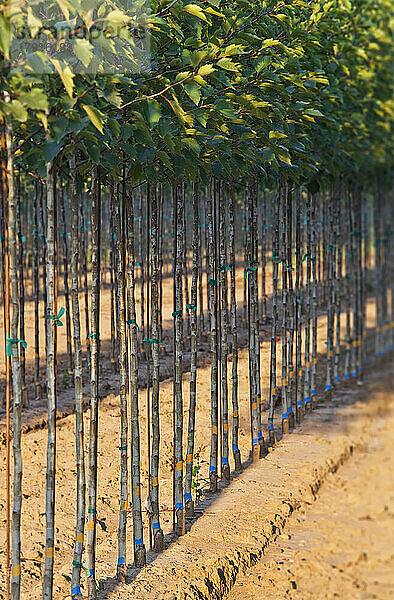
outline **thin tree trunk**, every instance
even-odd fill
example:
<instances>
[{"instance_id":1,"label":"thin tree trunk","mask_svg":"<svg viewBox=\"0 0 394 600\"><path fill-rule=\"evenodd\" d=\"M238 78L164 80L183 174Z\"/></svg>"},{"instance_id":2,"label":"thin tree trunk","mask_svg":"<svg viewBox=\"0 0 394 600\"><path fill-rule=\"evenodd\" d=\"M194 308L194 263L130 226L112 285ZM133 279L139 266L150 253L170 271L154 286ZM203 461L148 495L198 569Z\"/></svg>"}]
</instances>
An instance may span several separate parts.
<instances>
[{"instance_id":1,"label":"thin tree trunk","mask_svg":"<svg viewBox=\"0 0 394 600\"><path fill-rule=\"evenodd\" d=\"M16 219L18 246L19 296L19 324L20 336L23 341L25 338L25 286L23 262L25 237L22 235L21 216L21 200L20 177L20 173L18 173L17 180L16 209ZM26 354L24 346L21 344L20 351L20 372L21 394L21 400L23 407L29 407L29 402L26 381Z\"/></svg>"},{"instance_id":2,"label":"thin tree trunk","mask_svg":"<svg viewBox=\"0 0 394 600\"><path fill-rule=\"evenodd\" d=\"M48 335L47 331L48 327L48 322L45 316L48 314L47 303L47 245L46 232L47 226L45 217L44 212L44 190L42 184L40 187L39 208L40 206L40 226L41 230L40 235L42 242L42 265L43 285L42 287L43 291L43 295L44 313L43 312L45 331L45 355L47 352L47 339ZM41 386L41 391L46 391L46 386L47 382L45 381Z\"/></svg>"},{"instance_id":3,"label":"thin tree trunk","mask_svg":"<svg viewBox=\"0 0 394 600\"><path fill-rule=\"evenodd\" d=\"M53 600L53 578L55 543L55 478L56 444L56 413L57 399L56 370L57 316L56 293L57 286L56 267L56 166L52 163L48 163L47 168L47 275L47 312L46 316L47 324L47 390L48 424L47 468L46 479L46 539L45 562L43 581L43 600Z\"/></svg>"},{"instance_id":4,"label":"thin tree trunk","mask_svg":"<svg viewBox=\"0 0 394 600\"><path fill-rule=\"evenodd\" d=\"M242 467L240 450L238 444L240 418L239 414L238 391L238 347L237 324L237 310L236 295L235 272L235 192L234 185L232 182L230 191L229 214L229 250L231 287L230 296L230 311L232 344L232 397L233 415L232 438L232 446L235 465L235 470L240 471Z\"/></svg>"},{"instance_id":5,"label":"thin tree trunk","mask_svg":"<svg viewBox=\"0 0 394 600\"><path fill-rule=\"evenodd\" d=\"M287 190L287 224L288 228L287 239L287 253L286 264L288 292L288 327L289 331L288 348L288 407L289 429L291 432L294 428L295 422L295 400L294 355L294 336L295 332L294 325L295 301L293 285L293 272L292 259L293 255L292 251L293 247L293 214L292 207L293 193L291 189Z\"/></svg>"},{"instance_id":6,"label":"thin tree trunk","mask_svg":"<svg viewBox=\"0 0 394 600\"><path fill-rule=\"evenodd\" d=\"M282 406L282 430L283 434L289 433L288 403L287 394L287 376L288 372L287 357L287 312L288 314L287 277L286 261L287 259L287 189L288 185L287 182L283 181L280 197L280 214L281 242L280 255L282 263L282 361L281 384Z\"/></svg>"},{"instance_id":7,"label":"thin tree trunk","mask_svg":"<svg viewBox=\"0 0 394 600\"><path fill-rule=\"evenodd\" d=\"M96 561L97 481L98 433L98 411L99 395L98 391L99 377L99 362L100 350L99 327L100 321L99 317L100 301L100 236L101 218L99 186L97 165L92 167L91 194L92 213L91 218L92 242L92 277L91 300L91 325L89 337L90 341L91 363L91 375L90 386L91 390L90 411L89 454L88 485L88 512L87 535L86 554L88 573L88 600L97 600L95 567Z\"/></svg>"},{"instance_id":8,"label":"thin tree trunk","mask_svg":"<svg viewBox=\"0 0 394 600\"><path fill-rule=\"evenodd\" d=\"M38 401L41 396L40 369L40 357L39 314L39 252L38 217L38 201L39 187L40 185L36 179L35 184L35 191L33 203L33 222L34 226L33 241L34 245L33 262L33 279L34 301L34 307L35 321L34 325L35 331L35 362L34 373L35 395L35 400Z\"/></svg>"},{"instance_id":9,"label":"thin tree trunk","mask_svg":"<svg viewBox=\"0 0 394 600\"><path fill-rule=\"evenodd\" d=\"M221 303L220 317L221 323L220 329L221 335L221 349L220 353L221 367L221 395L222 401L221 405L222 411L222 446L221 450L222 458L221 472L222 478L229 482L230 478L229 453L229 426L228 403L227 367L228 355L228 308L227 304L228 288L228 278L227 274L228 270L227 261L226 243L227 239L226 230L227 229L226 214L225 192L224 183L220 181L219 194L219 254L218 279L220 279L220 287L219 287Z\"/></svg>"},{"instance_id":10,"label":"thin tree trunk","mask_svg":"<svg viewBox=\"0 0 394 600\"><path fill-rule=\"evenodd\" d=\"M119 357L120 387L120 502L118 533L118 551L117 580L125 583L127 574L126 553L126 536L128 501L128 493L127 484L128 480L127 463L127 357L125 291L125 267L124 234L122 227L119 184L115 182L112 188L113 192L114 221L116 236L117 268L116 278L118 283L119 329L120 349Z\"/></svg>"},{"instance_id":11,"label":"thin tree trunk","mask_svg":"<svg viewBox=\"0 0 394 600\"><path fill-rule=\"evenodd\" d=\"M193 196L193 226L192 249L193 258L192 269L191 296L191 303L188 308L191 312L190 322L191 344L190 390L189 417L186 462L185 485L185 489L184 493L186 516L190 517L194 516L194 506L191 492L192 488L193 470L193 462L195 431L196 391L197 367L197 291L200 253L199 252L199 241L200 237L199 218L200 189L198 181L194 183Z\"/></svg>"},{"instance_id":12,"label":"thin tree trunk","mask_svg":"<svg viewBox=\"0 0 394 600\"><path fill-rule=\"evenodd\" d=\"M316 227L317 229L316 218L317 213L316 206L316 195L312 200L312 218L311 241L311 245L312 277L312 289L311 308L312 330L312 347L310 383L310 395L313 409L317 404L316 380L317 360L317 288L318 284L317 279L317 254L320 250L316 243Z\"/></svg>"},{"instance_id":13,"label":"thin tree trunk","mask_svg":"<svg viewBox=\"0 0 394 600\"><path fill-rule=\"evenodd\" d=\"M129 358L129 367L131 406L131 455L132 459L131 478L132 500L133 528L134 550L134 563L136 567L143 567L146 563L146 550L143 541L143 532L141 490L141 468L139 414L138 383L138 342L137 335L138 327L136 319L135 292L135 253L133 199L129 198L127 205L127 236L128 266L127 277L129 300L128 298L129 314L129 343L130 347Z\"/></svg>"},{"instance_id":14,"label":"thin tree trunk","mask_svg":"<svg viewBox=\"0 0 394 600\"><path fill-rule=\"evenodd\" d=\"M115 321L115 244L115 239L116 235L115 231L114 214L114 202L113 185L110 184L110 309L111 313L110 317L111 335L111 364L113 372L117 372L117 367L115 355L116 355L116 344Z\"/></svg>"},{"instance_id":15,"label":"thin tree trunk","mask_svg":"<svg viewBox=\"0 0 394 600\"><path fill-rule=\"evenodd\" d=\"M72 376L73 370L72 349L71 344L71 327L69 289L69 276L68 269L69 261L68 242L67 238L69 237L66 228L65 206L64 199L64 189L62 184L60 191L60 215L61 235L63 238L63 275L64 289L66 313L65 315L66 321L67 349L69 372Z\"/></svg>"},{"instance_id":16,"label":"thin tree trunk","mask_svg":"<svg viewBox=\"0 0 394 600\"><path fill-rule=\"evenodd\" d=\"M152 445L151 468L151 493L152 513L153 547L154 551L159 552L164 549L164 536L160 523L159 506L159 467L160 445L160 424L159 417L160 413L159 396L159 383L160 379L159 360L159 321L158 266L158 246L159 242L158 233L158 213L157 186L152 189L151 200L150 240L151 248L151 302L152 324L152 361L153 365L152 378Z\"/></svg>"},{"instance_id":17,"label":"thin tree trunk","mask_svg":"<svg viewBox=\"0 0 394 600\"><path fill-rule=\"evenodd\" d=\"M304 415L303 384L302 353L302 324L301 320L302 312L302 291L301 287L302 277L302 253L301 230L301 190L298 190L297 195L296 218L296 300L295 308L296 314L296 417L298 425L303 421Z\"/></svg>"},{"instance_id":18,"label":"thin tree trunk","mask_svg":"<svg viewBox=\"0 0 394 600\"><path fill-rule=\"evenodd\" d=\"M175 310L173 315L175 320L175 430L175 501L176 523L176 532L181 536L184 532L183 478L183 405L182 382L183 369L182 364L183 342L183 301L182 276L184 271L183 266L184 239L183 222L184 200L182 192L178 187L176 194L176 220L177 224L176 231L175 296Z\"/></svg>"},{"instance_id":19,"label":"thin tree trunk","mask_svg":"<svg viewBox=\"0 0 394 600\"><path fill-rule=\"evenodd\" d=\"M209 275L207 283L209 291L210 333L211 373L211 437L210 466L209 470L210 492L217 492L218 467L218 366L217 343L217 302L216 293L217 283L215 267L214 221L214 210L215 206L214 195L214 182L212 181L210 187L210 192L207 204L208 250Z\"/></svg>"},{"instance_id":20,"label":"thin tree trunk","mask_svg":"<svg viewBox=\"0 0 394 600\"><path fill-rule=\"evenodd\" d=\"M5 563L6 591L6 599L9 600L11 596L11 521L10 517L11 507L11 424L10 420L11 378L11 358L9 355L7 337L10 333L10 296L9 273L8 217L8 203L7 174L9 174L6 162L6 145L5 132L6 126L4 120L1 126L1 159L2 183L1 187L2 195L2 221L1 225L2 247L2 274L4 330L5 371L6 369L5 392L6 430L6 508L5 521L6 525L5 538L5 547L6 559ZM17 568L15 572L17 594L19 594L20 584L18 584L18 574L20 566L16 565Z\"/></svg>"},{"instance_id":21,"label":"thin tree trunk","mask_svg":"<svg viewBox=\"0 0 394 600\"><path fill-rule=\"evenodd\" d=\"M86 335L87 355L87 368L90 368L90 340L89 309L88 276L87 254L88 238L88 229L85 224L84 203L81 201L80 210L80 220L81 222L80 227L82 231L81 240L81 263L84 280L84 304L85 326Z\"/></svg>"},{"instance_id":22,"label":"thin tree trunk","mask_svg":"<svg viewBox=\"0 0 394 600\"><path fill-rule=\"evenodd\" d=\"M310 383L311 373L311 289L311 236L312 222L311 197L308 193L307 204L307 211L305 232L306 234L306 253L303 258L306 258L306 272L305 295L305 337L304 341L305 345L305 352L304 356L305 360L304 377L304 404L306 413L312 410L310 391L311 387Z\"/></svg>"},{"instance_id":23,"label":"thin tree trunk","mask_svg":"<svg viewBox=\"0 0 394 600\"><path fill-rule=\"evenodd\" d=\"M80 587L81 580L82 555L84 546L85 500L86 483L85 478L84 439L83 408L82 375L82 351L80 321L79 292L78 279L79 251L79 198L77 192L77 176L75 154L70 157L69 163L71 179L70 186L72 221L72 244L71 267L71 277L72 285L71 289L72 311L74 354L74 388L76 423L76 435L75 439L76 447L77 489L77 511L71 587L71 595L73 600L82 600L82 595Z\"/></svg>"},{"instance_id":24,"label":"thin tree trunk","mask_svg":"<svg viewBox=\"0 0 394 600\"><path fill-rule=\"evenodd\" d=\"M274 427L274 413L277 395L276 386L276 352L277 346L276 341L278 317L277 300L278 302L278 270L280 258L279 257L279 202L277 198L275 205L274 226L272 240L272 265L273 273L272 277L273 281L272 306L271 340L270 363L270 390L269 407L268 426L270 443L273 444L277 441ZM281 192L279 187L276 194L280 195Z\"/></svg>"},{"instance_id":25,"label":"thin tree trunk","mask_svg":"<svg viewBox=\"0 0 394 600\"><path fill-rule=\"evenodd\" d=\"M17 246L17 211L14 190L13 132L10 125L6 123L5 130L7 157L7 179L8 191L7 195L8 215L8 250L9 262L10 304L12 308L12 314L10 328L10 337L8 343L8 353L11 357L12 371L13 415L13 452L14 462L12 525L12 570L11 593L12 600L20 600L21 570L21 538L22 478L21 431L21 404L22 400L20 370L20 361L18 343L19 315L18 265Z\"/></svg>"}]
</instances>

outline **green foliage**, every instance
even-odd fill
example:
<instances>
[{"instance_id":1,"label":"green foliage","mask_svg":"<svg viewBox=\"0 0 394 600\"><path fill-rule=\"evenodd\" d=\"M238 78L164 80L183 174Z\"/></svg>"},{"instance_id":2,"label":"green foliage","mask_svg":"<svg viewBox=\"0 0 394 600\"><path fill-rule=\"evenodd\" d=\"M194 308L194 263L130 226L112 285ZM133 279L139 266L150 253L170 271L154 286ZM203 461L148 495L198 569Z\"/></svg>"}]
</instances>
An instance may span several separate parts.
<instances>
[{"instance_id":1,"label":"green foliage","mask_svg":"<svg viewBox=\"0 0 394 600\"><path fill-rule=\"evenodd\" d=\"M120 175L123 161L128 162L131 181L151 180L175 182L181 176L193 179L198 175L205 181L212 174L226 178L243 178L257 171L268 177L277 177L281 172L314 188L319 178L329 178L339 171L368 177L390 171L392 164L391 150L393 105L391 39L387 17L391 7L389 0L352 0L309 3L301 0L277 4L272 0L205 0L196 4L181 0L175 2L151 0L152 14L146 17L152 45L151 68L134 74L127 70L138 55L130 40L115 39L111 52L121 52L125 73L117 75L94 75L95 48L86 40L74 40L72 47L75 63L52 59L51 64L57 74L32 75L27 71L22 75L4 66L2 84L9 97L0 103L0 113L14 121L15 134L21 141L16 158L32 171L44 175L47 160L67 160L70 150L77 148L81 174L89 171L89 162L100 164L104 174ZM66 21L78 16L89 28L96 17L114 25L129 19L110 2L103 1L99 6L74 0L61 0L56 5ZM15 18L33 30L44 24L34 5L22 7ZM9 17L4 11L0 19L0 48L7 59L12 38ZM37 52L30 60L32 66L47 59ZM91 74L81 72L92 68Z\"/></svg>"}]
</instances>

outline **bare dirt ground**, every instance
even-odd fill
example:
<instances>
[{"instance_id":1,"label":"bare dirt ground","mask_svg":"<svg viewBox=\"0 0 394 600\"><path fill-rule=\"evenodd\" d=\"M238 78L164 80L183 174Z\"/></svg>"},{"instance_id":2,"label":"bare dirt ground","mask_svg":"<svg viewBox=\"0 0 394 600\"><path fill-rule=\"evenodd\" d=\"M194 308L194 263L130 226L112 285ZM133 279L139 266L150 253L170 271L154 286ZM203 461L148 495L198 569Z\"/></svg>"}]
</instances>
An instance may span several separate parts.
<instances>
[{"instance_id":1,"label":"bare dirt ground","mask_svg":"<svg viewBox=\"0 0 394 600\"><path fill-rule=\"evenodd\" d=\"M394 597L393 575L394 569L393 533L394 521L394 442L392 433L394 424L393 364L392 357L370 370L364 388L350 387L340 391L329 403L320 403L319 408L296 432L284 438L267 458L250 466L207 506L203 515L192 526L190 531L172 545L139 573L130 568L130 584L118 585L114 579L105 581L99 594L100 600L125 600L131 598L142 600L316 600L388 600Z\"/></svg>"},{"instance_id":2,"label":"bare dirt ground","mask_svg":"<svg viewBox=\"0 0 394 600\"><path fill-rule=\"evenodd\" d=\"M292 514L283 532L258 563L239 577L226 600L299 600L389 600L394 598L394 442L393 435L394 419L391 406L371 421L370 434L364 445L335 473L329 473L313 504L306 506ZM375 401L380 409L382 400L375 396L369 402Z\"/></svg>"},{"instance_id":3,"label":"bare dirt ground","mask_svg":"<svg viewBox=\"0 0 394 600\"><path fill-rule=\"evenodd\" d=\"M26 378L30 407L22 409L22 422L24 431L45 425L47 408L43 384L41 396L36 399L34 379L35 317L34 301L31 296L27 295L25 306L25 338L27 343L26 356ZM103 283L100 294L100 335L101 347L99 392L101 397L105 397L119 387L119 372L118 365L113 366L110 361L111 343L111 296L108 274L103 276ZM67 351L66 315L62 317L63 326L57 328L57 388L58 392L57 405L57 415L66 416L74 411L73 375L69 371L69 363ZM162 320L163 334L160 359L160 376L162 380L173 376L173 316L173 281L171 276L163 276ZM85 402L87 405L90 392L90 371L88 366L87 343L87 336L85 324L85 294L79 293L80 311L81 337L83 353L83 377ZM42 384L45 380L45 326L44 304L41 297L39 304L40 375ZM198 354L199 366L203 365L209 352L209 340L207 336L201 336L198 341ZM236 279L237 302L241 305L243 301L244 273L243 268L236 268ZM144 355L141 351L139 370L139 384L141 388L146 387L146 361ZM239 346L245 346L247 341L247 333L242 320L243 311L239 308ZM136 292L137 324L141 325L141 288L137 281ZM190 342L185 335L184 369L188 371L190 363ZM5 363L2 359L0 363L0 397L4 399ZM62 277L59 276L59 286L58 309L65 306L65 300L62 291ZM3 402L0 402L0 433L3 429L5 410ZM206 314L206 274L203 272L203 305ZM2 318L0 324L0 348L4 348L4 328ZM267 268L267 294L271 293L270 264ZM268 337L270 328L261 327L261 338ZM141 341L144 336L142 329L139 333ZM31 285L27 281L27 294ZM184 306L186 309L186 301L184 296Z\"/></svg>"},{"instance_id":4,"label":"bare dirt ground","mask_svg":"<svg viewBox=\"0 0 394 600\"><path fill-rule=\"evenodd\" d=\"M104 365L102 395L99 418L99 457L97 557L97 576L100 583L101 600L113 598L172 598L167 595L143 595L140 588L134 593L131 586L119 587L114 578L117 559L117 531L119 511L119 475L120 471L119 432L120 415L117 377ZM24 414L25 432L22 439L23 472L22 539L22 600L38 600L41 596L41 586L45 540L45 479L47 432L45 427L34 427L34 417L45 419L45 401ZM59 399L65 416L59 410L57 446L56 495L56 545L54 599L61 600L69 595L75 520L76 490L75 443L75 418L73 414L73 388L60 389ZM171 532L172 528L172 360L168 357L163 360L163 377L168 377L160 386L161 452L160 459L160 496L161 522L166 538L166 550L161 557L149 552L148 559L152 564L138 574L130 566L129 573L136 585L151 577L150 569L165 561L169 551L173 565L167 564L164 575L169 586L183 559L175 553L180 545L189 539L190 533L178 542ZM197 380L196 442L195 461L202 465L199 485L205 490L210 439L210 367L202 360L205 346L202 342ZM239 354L240 447L242 459L248 461L250 444L248 354L245 348ZM238 504L239 511L232 513L231 522L243 523L244 504L248 511L256 504L254 494L272 485L273 477L281 467L273 467L268 457L257 465L262 468L257 491L247 486L243 491L243 500L230 501L232 509ZM187 524L206 541L208 531L222 531L221 516L212 520L211 507L226 498L230 488L226 488L219 497L206 497L198 507L197 522ZM283 440L273 456L286 449L287 457L295 455L308 456L309 468L315 473L311 465L319 464L320 454L307 449L308 437L297 437L298 433ZM147 495L148 463L146 449L147 442L146 391L140 390L140 411L142 458L142 494L144 503ZM318 320L318 350L319 356L317 386L318 392L324 389L326 322L323 316ZM263 409L267 408L269 372L269 343L263 340L261 349ZM164 327L171 332L172 280L164 280ZM102 339L109 344L109 294L107 289L102 297ZM0 458L0 508L5 507L5 455L3 446ZM186 432L188 419L189 375L185 373L183 384L184 400L184 427ZM0 599L4 583L4 539L1 533L0 544ZM287 486L280 490L273 487L272 501L277 503L278 497L287 496ZM237 273L238 299L242 300L243 274L241 269ZM374 307L372 303L368 306L368 327L374 326ZM59 329L60 351L65 350L65 327ZM88 410L85 415L85 453L88 449ZM231 486L244 485L242 476L233 480ZM248 540L254 538L245 521L245 535ZM198 557L199 562L210 551L203 547ZM128 539L132 540L132 519L129 518ZM264 504L259 509L259 514L269 515ZM130 544L127 559L132 564L132 549ZM149 544L147 537L147 520L145 516L145 544ZM222 538L219 550L228 549ZM85 386L85 399L88 403L89 388ZM27 338L32 335L32 323L31 319ZM177 588L180 594L184 585L181 581ZM1 516L1 527L4 531L5 520ZM254 465L244 473L254 473ZM278 352L278 374L281 357ZM262 339L267 338L262 327ZM229 377L229 392L231 395L231 381ZM263 422L268 422L264 411ZM166 360L170 365L166 371ZM315 422L315 416L309 420Z\"/></svg>"}]
</instances>

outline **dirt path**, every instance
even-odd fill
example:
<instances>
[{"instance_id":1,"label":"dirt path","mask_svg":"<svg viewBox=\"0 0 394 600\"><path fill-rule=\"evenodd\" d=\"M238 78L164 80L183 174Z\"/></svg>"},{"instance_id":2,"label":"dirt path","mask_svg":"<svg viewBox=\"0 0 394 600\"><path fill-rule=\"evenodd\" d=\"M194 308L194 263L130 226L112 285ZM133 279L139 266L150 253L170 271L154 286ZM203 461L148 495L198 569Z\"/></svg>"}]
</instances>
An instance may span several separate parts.
<instances>
[{"instance_id":1,"label":"dirt path","mask_svg":"<svg viewBox=\"0 0 394 600\"><path fill-rule=\"evenodd\" d=\"M390 418L378 420L366 445L334 474L329 474L314 503L291 516L282 535L268 550L260 561L237 580L226 600L318 600L373 600L388 600L394 598L394 420L392 412Z\"/></svg>"},{"instance_id":2,"label":"dirt path","mask_svg":"<svg viewBox=\"0 0 394 600\"><path fill-rule=\"evenodd\" d=\"M324 403L291 435L284 437L268 457L248 467L218 496L207 499L202 516L194 522L186 536L175 541L139 573L130 566L128 574L131 583L119 585L113 578L103 581L99 595L100 600L229 600L283 600L287 598L309 600L363 600L392 598L393 546L392 536L394 511L393 461L394 394L392 390L392 357L387 357L384 363L375 363L369 371L365 387L353 386L339 390L330 403Z\"/></svg>"}]
</instances>

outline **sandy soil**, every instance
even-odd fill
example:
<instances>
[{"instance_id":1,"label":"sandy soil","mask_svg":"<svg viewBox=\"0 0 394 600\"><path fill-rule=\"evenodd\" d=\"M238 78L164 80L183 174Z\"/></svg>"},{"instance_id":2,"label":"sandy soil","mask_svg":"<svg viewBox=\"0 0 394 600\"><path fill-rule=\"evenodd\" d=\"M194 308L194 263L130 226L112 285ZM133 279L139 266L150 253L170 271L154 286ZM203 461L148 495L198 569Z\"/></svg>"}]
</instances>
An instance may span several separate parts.
<instances>
[{"instance_id":1,"label":"sandy soil","mask_svg":"<svg viewBox=\"0 0 394 600\"><path fill-rule=\"evenodd\" d=\"M22 600L37 600L41 593L41 581L42 559L45 537L45 478L47 433L45 429L35 429L24 435L22 442L23 464L22 569ZM104 581L112 578L117 560L117 532L119 501L119 397L110 394L100 405L99 430L98 534L97 541L97 576ZM74 449L75 421L73 414L58 421L56 488L56 526L55 597L61 599L69 594L69 579L71 567L75 520L76 475ZM167 544L171 543L172 515L171 511L172 501L171 469L172 459L172 381L168 380L161 385L160 400L160 413L162 432L160 471L160 493L163 530L167 536ZM198 403L196 422L196 447L195 460L203 466L200 484L204 487L209 453L210 427L209 407L210 403L210 367L199 368L197 381ZM248 458L250 446L249 419L249 391L247 350L240 352L239 377L239 389L241 424L239 445L243 460ZM145 393L141 392L141 414L143 461L142 468L143 498L145 502L147 486L146 423L146 404ZM264 343L261 349L263 372L263 398L266 403L268 379L268 345ZM5 506L4 488L5 458L2 452L0 467L0 506ZM319 353L324 353L325 323L323 318L319 323ZM188 416L188 375L184 376L185 409L184 416L185 432ZM4 584L4 547L2 543L0 553L1 572L0 589ZM127 539L131 539L132 523L130 518ZM318 391L324 388L321 375L318 380ZM85 416L85 431L88 432L88 411ZM127 561L132 562L131 548ZM87 453L88 442L86 438L84 447ZM266 414L262 420L266 424ZM156 557L151 553L150 560Z\"/></svg>"},{"instance_id":2,"label":"sandy soil","mask_svg":"<svg viewBox=\"0 0 394 600\"><path fill-rule=\"evenodd\" d=\"M119 401L116 378L106 366L103 370L103 399L100 405L99 428L99 458L97 557L97 578L103 582L103 587L117 588L112 582L117 560L117 530L119 510ZM45 539L45 478L47 433L45 429L36 428L24 434L22 441L23 469L22 562L22 600L37 600L41 595L41 577ZM58 420L56 491L56 546L54 594L56 599L66 598L69 593L69 581L71 568L75 521L76 474L74 449L75 429L75 417L71 414ZM160 487L161 519L167 546L172 542L172 466L172 363L166 374L164 361L163 376L169 378L160 386L161 446L160 469ZM210 367L202 365L198 370L197 385L196 445L195 461L202 465L201 487L205 488L210 439ZM242 349L239 357L240 449L243 460L248 460L250 445L248 358L247 350ZM140 391L142 461L142 497L146 500L148 468L146 449L147 441L146 392ZM323 377L326 331L325 319L320 317L318 329L318 343L319 363L318 390L324 389ZM269 344L265 341L261 346L262 384L263 401L266 407L268 384L269 360ZM164 325L171 332L172 280L164 280ZM102 337L109 342L109 292L104 289L101 308L103 320ZM0 457L0 507L5 507L5 459L3 451ZM184 425L186 433L188 416L189 376L186 372L183 384L185 410ZM4 543L0 537L0 591L4 586ZM70 413L73 405L73 389L69 388L62 392L59 399L68 399ZM243 274L241 270L237 274L238 295L242 300ZM374 325L374 308L372 303L368 310L368 327ZM65 349L65 326L60 331L60 352ZM88 411L85 416L85 453L88 447ZM129 518L128 539L132 539L132 524ZM131 547L126 561L132 562ZM25 422L35 413L25 414ZM155 555L149 554L149 560L155 560ZM264 413L262 422L268 421ZM28 329L28 335L32 336L32 330ZM2 516L1 522L3 531L4 521ZM111 597L105 592L104 598ZM127 592L122 598L128 598Z\"/></svg>"},{"instance_id":3,"label":"sandy soil","mask_svg":"<svg viewBox=\"0 0 394 600\"><path fill-rule=\"evenodd\" d=\"M30 405L22 410L22 423L25 431L33 427L44 426L46 417L46 398L43 392L40 397L36 398L34 383L34 349L35 321L34 302L29 295L25 303L26 351L26 380ZM111 301L108 275L103 277L100 300L101 375L99 384L100 396L104 397L119 387L118 365L114 368L110 361L111 343ZM74 400L72 374L69 373L69 363L67 351L66 318L62 318L63 326L57 328L58 342L57 368L58 376L58 396L57 400L58 414L63 417L74 411ZM166 345L161 348L160 364L161 380L172 377L173 369L173 316L173 281L171 276L164 276L163 281L163 302L162 311L163 341ZM89 381L90 375L86 350L86 335L84 305L84 294L80 293L80 311L81 337L83 353L83 380L85 397L90 394ZM40 350L40 368L41 382L45 381L44 305L41 298L39 305ZM240 306L243 302L244 273L242 268L236 268L236 285L237 301ZM203 364L209 353L209 339L203 335L198 341L199 365ZM242 317L243 311L240 307L238 311L239 335L239 346L246 346L247 336ZM139 383L141 387L146 387L146 364L145 357L141 352L139 371ZM137 323L141 324L141 289L137 281L136 291ZM190 363L190 341L185 336L184 368L188 371ZM4 398L5 362L0 360L0 394ZM0 318L0 348L4 348L4 333L3 320ZM62 278L60 278L60 292L58 300L58 309L66 304L61 291ZM271 292L270 264L267 268L267 293ZM204 296L203 304L206 314L206 276L204 272L203 277ZM1 432L5 411L2 402L0 408L0 430ZM268 338L270 331L268 327L260 329L262 338ZM140 331L139 335L142 341L145 332ZM28 283L27 287L28 293L30 288Z\"/></svg>"},{"instance_id":4,"label":"sandy soil","mask_svg":"<svg viewBox=\"0 0 394 600\"><path fill-rule=\"evenodd\" d=\"M362 449L334 474L329 474L314 503L291 515L283 533L256 565L238 578L226 600L299 600L373 600L389 600L394 598L394 440L393 436L394 416L391 410L386 417L382 415L374 421L370 438Z\"/></svg>"},{"instance_id":5,"label":"sandy soil","mask_svg":"<svg viewBox=\"0 0 394 600\"><path fill-rule=\"evenodd\" d=\"M392 358L384 364L375 364L369 372L365 388L348 388L335 395L330 403L320 403L319 409L291 435L283 438L268 458L250 466L219 495L206 500L204 513L192 526L189 532L174 543L139 573L129 568L130 583L120 585L113 579L103 580L99 600L125 600L131 598L142 600L261 600L307 599L320 600L390 600L394 591L392 576L394 564L393 539L394 499L393 472L394 467L393 448L394 404Z\"/></svg>"}]
</instances>

